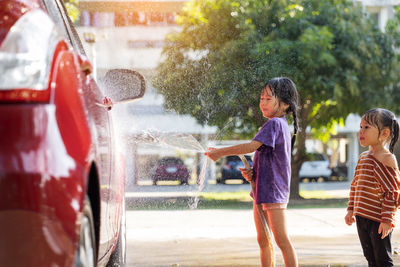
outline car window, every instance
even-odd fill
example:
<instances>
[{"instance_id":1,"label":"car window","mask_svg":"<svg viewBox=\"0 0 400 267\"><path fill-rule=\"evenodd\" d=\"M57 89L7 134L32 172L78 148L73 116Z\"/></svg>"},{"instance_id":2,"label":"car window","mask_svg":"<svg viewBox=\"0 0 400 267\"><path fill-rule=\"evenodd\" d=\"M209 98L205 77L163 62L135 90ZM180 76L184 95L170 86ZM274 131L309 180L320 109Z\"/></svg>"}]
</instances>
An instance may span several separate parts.
<instances>
[{"instance_id":1,"label":"car window","mask_svg":"<svg viewBox=\"0 0 400 267\"><path fill-rule=\"evenodd\" d=\"M160 162L162 164L183 164L183 161L181 159L177 158L163 158L165 159L161 159Z\"/></svg>"},{"instance_id":2,"label":"car window","mask_svg":"<svg viewBox=\"0 0 400 267\"><path fill-rule=\"evenodd\" d=\"M237 156L227 156L227 161L240 161L240 158Z\"/></svg>"},{"instance_id":3,"label":"car window","mask_svg":"<svg viewBox=\"0 0 400 267\"><path fill-rule=\"evenodd\" d=\"M306 157L307 157L307 161L325 161L325 157L322 154L318 153L308 153Z\"/></svg>"},{"instance_id":4,"label":"car window","mask_svg":"<svg viewBox=\"0 0 400 267\"><path fill-rule=\"evenodd\" d=\"M245 157L249 162L252 161L251 157L249 156L245 156Z\"/></svg>"},{"instance_id":5,"label":"car window","mask_svg":"<svg viewBox=\"0 0 400 267\"><path fill-rule=\"evenodd\" d=\"M239 162L241 161L240 157L236 156L228 156L226 157L227 161L236 162L234 161ZM246 155L245 157L247 160L248 161L252 161L251 157Z\"/></svg>"}]
</instances>

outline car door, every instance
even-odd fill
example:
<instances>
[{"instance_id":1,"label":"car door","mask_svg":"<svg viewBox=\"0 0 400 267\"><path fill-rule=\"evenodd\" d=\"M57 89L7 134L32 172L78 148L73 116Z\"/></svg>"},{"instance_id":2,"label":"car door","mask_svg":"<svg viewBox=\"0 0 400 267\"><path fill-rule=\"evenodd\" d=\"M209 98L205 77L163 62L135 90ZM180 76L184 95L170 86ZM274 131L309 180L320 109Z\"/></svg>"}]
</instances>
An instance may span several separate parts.
<instances>
[{"instance_id":1,"label":"car door","mask_svg":"<svg viewBox=\"0 0 400 267\"><path fill-rule=\"evenodd\" d=\"M84 104L87 114L87 118L91 132L92 141L93 159L96 164L98 169L100 197L100 230L99 251L98 258L101 259L109 249L112 244L111 240L113 236L110 227L110 212L109 208L110 198L111 166L113 156L113 152L109 112L103 107L97 104L102 103L103 96L92 76L82 73L82 89L84 97ZM64 35L67 40L82 59L85 60L85 52L78 35L67 15L64 7L60 0L44 0L45 5L50 15L56 23Z\"/></svg>"}]
</instances>

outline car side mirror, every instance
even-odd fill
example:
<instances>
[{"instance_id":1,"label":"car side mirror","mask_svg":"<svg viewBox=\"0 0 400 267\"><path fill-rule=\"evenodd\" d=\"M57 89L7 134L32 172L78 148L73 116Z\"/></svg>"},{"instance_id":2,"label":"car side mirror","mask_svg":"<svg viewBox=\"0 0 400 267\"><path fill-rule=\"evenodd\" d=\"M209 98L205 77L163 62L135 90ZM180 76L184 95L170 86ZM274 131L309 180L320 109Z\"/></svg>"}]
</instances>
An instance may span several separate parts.
<instances>
[{"instance_id":1,"label":"car side mirror","mask_svg":"<svg viewBox=\"0 0 400 267\"><path fill-rule=\"evenodd\" d=\"M138 98L140 98L144 96L146 86L144 77L139 73L135 71L126 69L112 69L107 72L103 80L103 85L105 86L104 95L110 98L115 103L125 103L130 102Z\"/></svg>"}]
</instances>

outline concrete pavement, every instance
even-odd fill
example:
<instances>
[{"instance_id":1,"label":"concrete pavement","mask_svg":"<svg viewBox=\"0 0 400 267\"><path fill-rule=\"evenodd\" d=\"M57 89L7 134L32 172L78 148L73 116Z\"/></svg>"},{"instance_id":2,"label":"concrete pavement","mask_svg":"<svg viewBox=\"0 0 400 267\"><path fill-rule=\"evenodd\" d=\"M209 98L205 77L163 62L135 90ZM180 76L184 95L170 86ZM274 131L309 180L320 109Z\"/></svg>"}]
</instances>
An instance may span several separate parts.
<instances>
[{"instance_id":1,"label":"concrete pavement","mask_svg":"<svg viewBox=\"0 0 400 267\"><path fill-rule=\"evenodd\" d=\"M181 266L260 266L258 248L253 220L252 210L205 210L151 210L127 211L127 220L128 266L150 267ZM367 266L359 242L355 225L349 227L344 222L345 208L313 208L307 209L289 208L287 213L289 233L296 249L299 260L299 266ZM198 194L198 186L194 185L187 186L136 186L127 193L127 199L141 199L145 201L151 199L156 199L166 202L171 201L170 205L174 205L174 198L192 198ZM300 184L300 190L317 191L324 191L328 195L338 200L348 197L350 182L330 182L328 183L314 183ZM206 184L202 192L250 191L249 185L224 185ZM392 239L394 249L399 252L400 242L400 229L395 229ZM284 266L280 250L276 247L276 266ZM395 266L400 266L400 256L394 254Z\"/></svg>"},{"instance_id":2,"label":"concrete pavement","mask_svg":"<svg viewBox=\"0 0 400 267\"><path fill-rule=\"evenodd\" d=\"M128 211L127 218L128 266L160 267L165 266L260 266L257 241L251 210L186 210L160 211ZM350 227L345 224L343 219L346 212L344 208L314 208L312 209L288 209L288 224L289 232L297 252L300 266L367 266L363 256L356 231L355 225ZM392 240L394 247L398 250L400 238L400 231L395 229ZM284 266L280 251L276 247L276 266ZM394 255L396 266L400 266L400 259L399 255Z\"/></svg>"}]
</instances>

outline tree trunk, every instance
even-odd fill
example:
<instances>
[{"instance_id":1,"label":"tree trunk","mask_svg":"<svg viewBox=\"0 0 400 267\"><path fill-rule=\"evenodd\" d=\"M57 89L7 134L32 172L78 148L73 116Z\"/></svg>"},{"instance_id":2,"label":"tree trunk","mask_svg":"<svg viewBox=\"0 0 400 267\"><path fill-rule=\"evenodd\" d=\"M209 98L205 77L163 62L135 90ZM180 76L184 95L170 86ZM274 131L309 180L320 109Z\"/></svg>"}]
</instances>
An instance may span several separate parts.
<instances>
[{"instance_id":1,"label":"tree trunk","mask_svg":"<svg viewBox=\"0 0 400 267\"><path fill-rule=\"evenodd\" d=\"M296 152L292 155L291 166L292 173L291 177L290 192L290 199L303 199L300 195L299 188L300 179L299 178L299 171L303 162L304 163L306 147L305 149L306 135L306 129L309 123L309 116L312 106L311 102L309 99L302 107L300 111L299 130L297 134L296 141Z\"/></svg>"},{"instance_id":2,"label":"tree trunk","mask_svg":"<svg viewBox=\"0 0 400 267\"><path fill-rule=\"evenodd\" d=\"M299 193L299 185L300 181L299 176L299 171L304 160L303 159L305 148L306 132L302 130L297 134L296 142L297 144L297 149L295 154L292 157L292 163L291 165L292 173L290 189L290 199L302 199L302 198Z\"/></svg>"}]
</instances>

